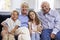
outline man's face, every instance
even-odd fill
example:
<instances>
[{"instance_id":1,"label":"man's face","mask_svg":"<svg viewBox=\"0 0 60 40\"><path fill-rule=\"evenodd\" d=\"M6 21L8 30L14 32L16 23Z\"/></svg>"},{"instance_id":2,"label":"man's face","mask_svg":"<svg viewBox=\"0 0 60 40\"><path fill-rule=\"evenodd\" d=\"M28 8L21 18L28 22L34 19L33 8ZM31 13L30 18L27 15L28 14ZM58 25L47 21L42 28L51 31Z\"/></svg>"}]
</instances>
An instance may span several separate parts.
<instances>
[{"instance_id":1,"label":"man's face","mask_svg":"<svg viewBox=\"0 0 60 40\"><path fill-rule=\"evenodd\" d=\"M41 7L44 13L48 13L50 9L49 5L47 4L42 4L42 6Z\"/></svg>"},{"instance_id":2,"label":"man's face","mask_svg":"<svg viewBox=\"0 0 60 40\"><path fill-rule=\"evenodd\" d=\"M27 14L28 8L28 6L27 5L23 5L22 8L22 10L21 10L23 14Z\"/></svg>"}]
</instances>

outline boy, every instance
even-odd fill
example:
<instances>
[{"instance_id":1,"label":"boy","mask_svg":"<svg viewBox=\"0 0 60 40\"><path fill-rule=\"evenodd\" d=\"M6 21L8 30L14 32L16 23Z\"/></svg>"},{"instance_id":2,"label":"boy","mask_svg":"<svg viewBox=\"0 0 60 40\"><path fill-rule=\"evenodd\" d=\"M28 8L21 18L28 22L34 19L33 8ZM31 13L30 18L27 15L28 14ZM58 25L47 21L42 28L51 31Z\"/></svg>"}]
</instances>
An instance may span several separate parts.
<instances>
[{"instance_id":1,"label":"boy","mask_svg":"<svg viewBox=\"0 0 60 40\"><path fill-rule=\"evenodd\" d=\"M15 10L11 13L11 17L6 19L6 20L1 23L1 24L3 27L3 29L1 33L3 39L1 40L15 40L14 35L16 31L16 28L17 30L20 25L20 20L19 22L18 17L19 13Z\"/></svg>"}]
</instances>

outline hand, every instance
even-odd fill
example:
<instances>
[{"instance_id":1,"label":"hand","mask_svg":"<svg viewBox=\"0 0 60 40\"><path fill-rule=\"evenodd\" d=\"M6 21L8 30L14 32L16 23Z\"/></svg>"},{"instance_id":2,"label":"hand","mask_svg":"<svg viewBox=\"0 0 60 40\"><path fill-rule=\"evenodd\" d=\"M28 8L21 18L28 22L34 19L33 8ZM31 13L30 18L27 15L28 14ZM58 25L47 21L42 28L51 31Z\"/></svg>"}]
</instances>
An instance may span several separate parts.
<instances>
[{"instance_id":1,"label":"hand","mask_svg":"<svg viewBox=\"0 0 60 40\"><path fill-rule=\"evenodd\" d=\"M10 32L8 33L14 35L14 33L12 32Z\"/></svg>"},{"instance_id":2,"label":"hand","mask_svg":"<svg viewBox=\"0 0 60 40\"><path fill-rule=\"evenodd\" d=\"M15 28L18 29L18 26L16 24Z\"/></svg>"},{"instance_id":3,"label":"hand","mask_svg":"<svg viewBox=\"0 0 60 40\"><path fill-rule=\"evenodd\" d=\"M51 33L51 38L54 39L55 38L55 34Z\"/></svg>"}]
</instances>

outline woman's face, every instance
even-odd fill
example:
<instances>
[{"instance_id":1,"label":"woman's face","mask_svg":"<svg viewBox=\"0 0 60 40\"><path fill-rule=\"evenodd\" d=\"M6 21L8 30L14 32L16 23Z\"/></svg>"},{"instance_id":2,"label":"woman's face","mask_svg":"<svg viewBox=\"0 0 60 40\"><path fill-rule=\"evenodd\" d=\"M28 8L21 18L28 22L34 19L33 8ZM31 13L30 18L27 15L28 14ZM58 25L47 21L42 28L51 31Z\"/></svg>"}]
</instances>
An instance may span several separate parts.
<instances>
[{"instance_id":1,"label":"woman's face","mask_svg":"<svg viewBox=\"0 0 60 40\"><path fill-rule=\"evenodd\" d=\"M25 5L22 6L22 11L21 9L22 13L27 14L28 10L28 7Z\"/></svg>"},{"instance_id":2,"label":"woman's face","mask_svg":"<svg viewBox=\"0 0 60 40\"><path fill-rule=\"evenodd\" d=\"M32 20L36 19L35 18L35 13L34 12L30 12L30 15L29 15Z\"/></svg>"}]
</instances>

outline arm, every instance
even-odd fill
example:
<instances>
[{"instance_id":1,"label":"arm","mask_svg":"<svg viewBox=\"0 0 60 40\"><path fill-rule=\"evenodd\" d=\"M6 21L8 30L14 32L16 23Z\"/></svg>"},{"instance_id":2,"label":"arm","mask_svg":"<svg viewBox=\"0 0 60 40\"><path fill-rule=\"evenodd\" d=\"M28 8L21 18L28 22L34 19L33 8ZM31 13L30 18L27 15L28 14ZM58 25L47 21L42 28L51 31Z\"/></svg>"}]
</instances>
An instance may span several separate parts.
<instances>
[{"instance_id":1,"label":"arm","mask_svg":"<svg viewBox=\"0 0 60 40\"><path fill-rule=\"evenodd\" d=\"M32 33L31 26L32 26L30 21L29 23L28 21L28 26L30 33Z\"/></svg>"},{"instance_id":2,"label":"arm","mask_svg":"<svg viewBox=\"0 0 60 40\"><path fill-rule=\"evenodd\" d=\"M13 33L11 34L15 33L16 29L18 29L19 26L20 28L21 22L18 20L16 23L16 24L15 28L9 33Z\"/></svg>"},{"instance_id":3,"label":"arm","mask_svg":"<svg viewBox=\"0 0 60 40\"><path fill-rule=\"evenodd\" d=\"M6 22L5 24L4 20L1 24L2 25L4 30L8 31L8 26Z\"/></svg>"},{"instance_id":4,"label":"arm","mask_svg":"<svg viewBox=\"0 0 60 40\"><path fill-rule=\"evenodd\" d=\"M18 30L18 26L16 24L15 28L9 33L14 34L15 32L17 28Z\"/></svg>"},{"instance_id":5,"label":"arm","mask_svg":"<svg viewBox=\"0 0 60 40\"><path fill-rule=\"evenodd\" d=\"M54 23L55 21L55 26L51 34L51 38L55 38L56 34L60 31L60 14L57 12L55 12L55 19Z\"/></svg>"},{"instance_id":6,"label":"arm","mask_svg":"<svg viewBox=\"0 0 60 40\"><path fill-rule=\"evenodd\" d=\"M37 28L37 29L38 32L42 32L43 29L40 23Z\"/></svg>"},{"instance_id":7,"label":"arm","mask_svg":"<svg viewBox=\"0 0 60 40\"><path fill-rule=\"evenodd\" d=\"M54 34L58 34L56 33L60 31L60 14L57 12L55 12L56 17L55 15L55 19L54 23L55 21L55 26L52 32Z\"/></svg>"}]
</instances>

